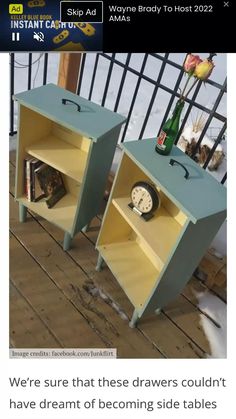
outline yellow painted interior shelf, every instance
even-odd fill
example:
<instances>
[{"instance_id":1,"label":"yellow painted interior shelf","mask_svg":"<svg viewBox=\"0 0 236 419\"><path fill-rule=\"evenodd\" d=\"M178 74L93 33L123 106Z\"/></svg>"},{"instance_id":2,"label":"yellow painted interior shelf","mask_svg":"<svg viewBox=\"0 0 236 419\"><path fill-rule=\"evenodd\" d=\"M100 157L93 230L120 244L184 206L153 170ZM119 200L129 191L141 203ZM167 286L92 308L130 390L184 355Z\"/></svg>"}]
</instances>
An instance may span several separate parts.
<instances>
[{"instance_id":1,"label":"yellow painted interior shelf","mask_svg":"<svg viewBox=\"0 0 236 419\"><path fill-rule=\"evenodd\" d=\"M156 281L158 274L157 270L142 250L135 240L128 240L125 241L109 244L102 246L98 246L98 249L102 256L107 262L110 269L116 277L121 286L134 306L135 307L141 307L146 299L147 299Z\"/></svg>"},{"instance_id":2,"label":"yellow painted interior shelf","mask_svg":"<svg viewBox=\"0 0 236 419\"><path fill-rule=\"evenodd\" d=\"M145 243L160 261L161 266L166 262L167 258L181 231L182 227L166 210L163 206L160 207L152 219L146 222L129 208L128 205L130 201L130 197L123 197L111 200L113 204L119 212L129 224L135 232Z\"/></svg>"},{"instance_id":3,"label":"yellow painted interior shelf","mask_svg":"<svg viewBox=\"0 0 236 419\"><path fill-rule=\"evenodd\" d=\"M62 140L52 135L50 135L36 142L31 144L26 148L26 152L35 157L43 161L66 175L71 177L77 181L82 183L88 155L87 153L69 143Z\"/></svg>"},{"instance_id":4,"label":"yellow painted interior shelf","mask_svg":"<svg viewBox=\"0 0 236 419\"><path fill-rule=\"evenodd\" d=\"M77 198L68 192L64 197L59 200L52 208L48 208L44 199L37 202L29 202L26 197L22 197L18 198L18 201L29 209L36 213L40 216L44 218L66 231L71 231L72 229L77 206Z\"/></svg>"}]
</instances>

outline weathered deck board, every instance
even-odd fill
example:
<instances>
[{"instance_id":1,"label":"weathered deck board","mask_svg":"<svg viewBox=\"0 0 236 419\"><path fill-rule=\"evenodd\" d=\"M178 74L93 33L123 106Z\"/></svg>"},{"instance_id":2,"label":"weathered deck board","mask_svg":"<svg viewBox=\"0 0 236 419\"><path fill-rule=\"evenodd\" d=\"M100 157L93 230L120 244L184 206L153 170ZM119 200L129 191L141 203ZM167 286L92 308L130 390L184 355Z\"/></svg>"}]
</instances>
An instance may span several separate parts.
<instances>
[{"instance_id":1,"label":"weathered deck board","mask_svg":"<svg viewBox=\"0 0 236 419\"><path fill-rule=\"evenodd\" d=\"M11 347L24 348L27 341L27 347L50 348L57 348L61 346L60 343L52 333L46 326L42 320L35 311L25 299L19 292L12 282L10 282L10 337Z\"/></svg>"},{"instance_id":2,"label":"weathered deck board","mask_svg":"<svg viewBox=\"0 0 236 419\"><path fill-rule=\"evenodd\" d=\"M78 234L73 241L73 248L68 252L64 252L61 246L63 238L63 232L39 217L28 216L28 221L22 224L18 223L18 206L11 196L11 228L18 244L33 262L47 278L67 302L85 322L94 335L101 339L102 345L76 345L76 347L118 347L118 356L125 358L159 358L163 356L170 358L188 358L205 357L205 352L209 353L209 345L200 323L200 312L197 306L196 296L192 289L202 292L208 289L193 277L181 296L171 304L158 316L142 320L137 329L129 329L128 321L120 317L125 314L130 318L132 313L132 306L108 268L99 273L94 270L97 256L94 246L100 226L99 218L95 218L87 234ZM48 320L43 319L34 302L31 303L34 311L41 321L55 334L54 325L48 324ZM10 191L14 191L14 154L12 152L10 168ZM27 292L26 305L34 288L28 287ZM120 315L117 311L117 307L114 308L112 300L123 310ZM65 340L60 340L61 346L67 347L71 346ZM15 255L9 260L15 267ZM99 290L105 294L105 301L99 294ZM57 315L61 318L61 312L57 310ZM69 327L70 333L74 333Z\"/></svg>"},{"instance_id":3,"label":"weathered deck board","mask_svg":"<svg viewBox=\"0 0 236 419\"><path fill-rule=\"evenodd\" d=\"M197 306L197 300L194 305L194 299L192 299L192 302L185 298L185 289L182 295L179 295L177 299L167 306L163 311L174 324L179 328L205 352L209 353L210 347L200 322L200 314L199 310ZM90 238L92 242L96 241L97 229L94 224L97 224L97 220L94 220L91 230L86 233ZM139 327L142 328L142 323L141 321ZM189 285L185 288L188 289ZM190 292L187 293L190 295Z\"/></svg>"},{"instance_id":4,"label":"weathered deck board","mask_svg":"<svg viewBox=\"0 0 236 419\"><path fill-rule=\"evenodd\" d=\"M155 334L147 339L145 331L140 331L139 329L131 330L128 325L128 321L122 320L116 312L100 298L96 298L96 303L100 308L97 315L96 324L104 322L107 330L110 321L112 329L111 319L114 319L119 335L120 344L117 336L108 329L106 336L109 341L113 338L113 346L118 348L118 354L123 357L159 357L161 356L155 347L160 347L164 354L169 357L194 357L198 356L196 348L192 350L192 343L187 339L183 332L179 331L171 322L165 319L165 322L161 321L163 314L158 319L158 324L154 318L152 322ZM36 255L34 255L38 262L49 275L53 275L54 281L62 281L59 287L63 286L63 293L67 295L67 298L72 298L75 305L81 303L81 294L83 301L84 308L91 315L90 307L94 304L88 303L92 298L81 286L77 279L84 273L78 273L79 267L72 266L76 273L76 282L73 284L74 278L72 268L68 269L70 258L34 220L29 215L29 222L22 224L18 222L18 207L11 197L11 227L13 232L17 235L18 239L22 241L29 251L36 248ZM81 257L80 252L83 248L84 259L88 261L91 259L91 251L93 254L93 267L90 262L91 272L91 280L94 274L98 275L94 269L94 264L97 256L93 245L82 233L75 238L82 241L78 245L77 257ZM57 234L62 236L62 232L51 225L44 220L40 222L46 224L51 235L53 234L52 229L54 228ZM55 259L61 266L55 280L55 272L59 269L55 265ZM113 279L117 291L120 293L120 288ZM176 345L173 345L173 338L176 334ZM170 324L166 333L166 322ZM129 303L128 299L124 296L127 305ZM68 284L68 275L70 279L70 284ZM66 271L63 278L63 270ZM131 316L131 305L129 314ZM48 239L51 242L49 247ZM139 334L139 339L135 338ZM85 262L82 267L85 268ZM109 319L108 323L105 319ZM152 326L148 325L148 329Z\"/></svg>"},{"instance_id":5,"label":"weathered deck board","mask_svg":"<svg viewBox=\"0 0 236 419\"><path fill-rule=\"evenodd\" d=\"M92 297L83 287L86 283L87 277L83 272L76 264L32 217L28 215L28 221L22 224L17 221L18 216L17 205L11 196L11 229L19 241L26 247L28 256L33 262L25 268L26 274L29 278L35 275L33 263L41 270L41 274L43 279L47 271L47 280L43 285L42 289L38 288L34 293L44 294L50 282L56 288L55 299L60 295L68 304L72 303L73 309L77 308L78 312L78 319L72 319L67 325L67 332L72 335L76 342L64 343L65 347L112 347L117 348L118 356L124 357L141 358L145 357L152 358L158 358L162 356L158 349L144 338L138 329L133 331L128 327L126 322L107 304L101 299ZM84 343L80 341L73 329L73 322L78 322L81 314L85 320L86 326L90 328L91 333L86 337ZM64 309L58 307L57 314L58 319L63 318L69 308L65 307ZM15 278L18 267L15 261L16 253L11 258L14 269L13 279ZM25 286L23 291L30 297L31 290ZM97 341L97 334L103 343ZM49 305L49 300L44 302ZM88 337L92 333L91 339Z\"/></svg>"},{"instance_id":6,"label":"weathered deck board","mask_svg":"<svg viewBox=\"0 0 236 419\"><path fill-rule=\"evenodd\" d=\"M155 316L139 323L137 330L140 330L148 340L157 346L165 356L172 358L178 358L182 357L186 358L203 357L205 351L198 347L192 340L188 338L184 332L162 313L160 316ZM133 308L128 299L125 295L121 288L117 283L109 269L105 268L101 273L96 273L95 268L97 257L97 253L92 242L88 240L83 234L79 234L73 239L74 247L68 252L77 263L86 273L91 281L104 293L114 300L125 312L130 319L131 317ZM62 232L51 224L41 218L39 221L44 227L56 240L62 244L63 236ZM129 329L127 321L126 323L126 330ZM205 338L207 347L208 348L207 342Z\"/></svg>"},{"instance_id":7,"label":"weathered deck board","mask_svg":"<svg viewBox=\"0 0 236 419\"><path fill-rule=\"evenodd\" d=\"M28 253L15 237L10 235L10 259L15 262L10 264L10 276L13 283L24 296L27 301L33 306L35 310L60 343L60 346L69 347L96 347L94 348L104 347L104 342L88 324L81 314L59 290L53 282ZM28 341L26 346L28 347Z\"/></svg>"}]
</instances>

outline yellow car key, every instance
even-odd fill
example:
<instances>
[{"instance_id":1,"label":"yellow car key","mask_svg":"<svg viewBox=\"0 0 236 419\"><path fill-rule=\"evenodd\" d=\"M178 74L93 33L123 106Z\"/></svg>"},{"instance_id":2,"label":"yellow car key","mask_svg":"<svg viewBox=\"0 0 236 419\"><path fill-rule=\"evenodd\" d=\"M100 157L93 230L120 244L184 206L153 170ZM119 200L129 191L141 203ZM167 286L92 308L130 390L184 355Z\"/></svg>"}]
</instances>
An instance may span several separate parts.
<instances>
[{"instance_id":1,"label":"yellow car key","mask_svg":"<svg viewBox=\"0 0 236 419\"><path fill-rule=\"evenodd\" d=\"M32 1L28 1L28 7L32 8L35 7L42 7L46 5L44 4L46 4L44 0L30 0Z\"/></svg>"},{"instance_id":2,"label":"yellow car key","mask_svg":"<svg viewBox=\"0 0 236 419\"><path fill-rule=\"evenodd\" d=\"M69 35L69 31L67 30L63 30L62 32L54 37L53 36L53 41L56 45L57 44L65 40Z\"/></svg>"},{"instance_id":3,"label":"yellow car key","mask_svg":"<svg viewBox=\"0 0 236 419\"><path fill-rule=\"evenodd\" d=\"M94 27L91 24L87 23L74 23L74 25L80 29L85 35L90 36L94 35L95 31L96 31Z\"/></svg>"}]
</instances>

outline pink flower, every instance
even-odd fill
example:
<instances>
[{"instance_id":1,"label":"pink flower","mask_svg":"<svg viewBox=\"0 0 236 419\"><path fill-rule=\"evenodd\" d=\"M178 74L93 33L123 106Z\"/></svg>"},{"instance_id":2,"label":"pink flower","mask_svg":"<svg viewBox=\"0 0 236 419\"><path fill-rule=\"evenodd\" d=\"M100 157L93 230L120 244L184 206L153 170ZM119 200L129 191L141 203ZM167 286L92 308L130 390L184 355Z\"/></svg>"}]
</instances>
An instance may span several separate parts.
<instances>
[{"instance_id":1,"label":"pink flower","mask_svg":"<svg viewBox=\"0 0 236 419\"><path fill-rule=\"evenodd\" d=\"M213 69L215 66L213 61L208 59L206 59L200 63L195 67L194 74L195 77L203 81L207 80L211 74Z\"/></svg>"},{"instance_id":2,"label":"pink flower","mask_svg":"<svg viewBox=\"0 0 236 419\"><path fill-rule=\"evenodd\" d=\"M192 74L194 71L197 65L198 65L202 62L201 58L198 55L188 54L185 61L183 66L186 73Z\"/></svg>"}]
</instances>

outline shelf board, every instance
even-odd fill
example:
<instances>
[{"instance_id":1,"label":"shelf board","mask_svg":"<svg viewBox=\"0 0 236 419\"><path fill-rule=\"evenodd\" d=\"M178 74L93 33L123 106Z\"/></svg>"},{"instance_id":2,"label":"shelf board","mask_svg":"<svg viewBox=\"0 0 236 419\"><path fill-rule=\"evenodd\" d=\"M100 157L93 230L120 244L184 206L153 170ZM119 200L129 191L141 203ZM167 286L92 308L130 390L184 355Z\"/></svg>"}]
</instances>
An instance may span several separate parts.
<instances>
[{"instance_id":1,"label":"shelf board","mask_svg":"<svg viewBox=\"0 0 236 419\"><path fill-rule=\"evenodd\" d=\"M72 178L81 183L82 183L88 155L87 153L62 140L57 137L51 135L33 144L26 148L26 152L31 155L46 163L68 176Z\"/></svg>"},{"instance_id":2,"label":"shelf board","mask_svg":"<svg viewBox=\"0 0 236 419\"><path fill-rule=\"evenodd\" d=\"M49 209L46 204L45 200L43 199L37 202L32 202L28 201L26 197L21 197L16 200L42 217L61 228L65 231L70 232L72 228L76 211L77 205L77 201L76 197L71 194L67 193L64 197L57 202L53 207Z\"/></svg>"},{"instance_id":3,"label":"shelf board","mask_svg":"<svg viewBox=\"0 0 236 419\"><path fill-rule=\"evenodd\" d=\"M122 198L117 198L112 200L113 204L120 213L129 224L135 232L155 254L162 264L164 264L170 252L177 240L183 227L161 206L156 212L154 216L151 220L147 221L144 220L131 210L128 206L130 199L129 197L124 197Z\"/></svg>"},{"instance_id":4,"label":"shelf board","mask_svg":"<svg viewBox=\"0 0 236 419\"><path fill-rule=\"evenodd\" d=\"M132 303L137 308L141 308L143 304L147 299L150 294L155 283L159 275L159 271L153 265L137 243L136 241L132 240L105 245L98 246L98 250L106 262L106 263Z\"/></svg>"}]
</instances>

